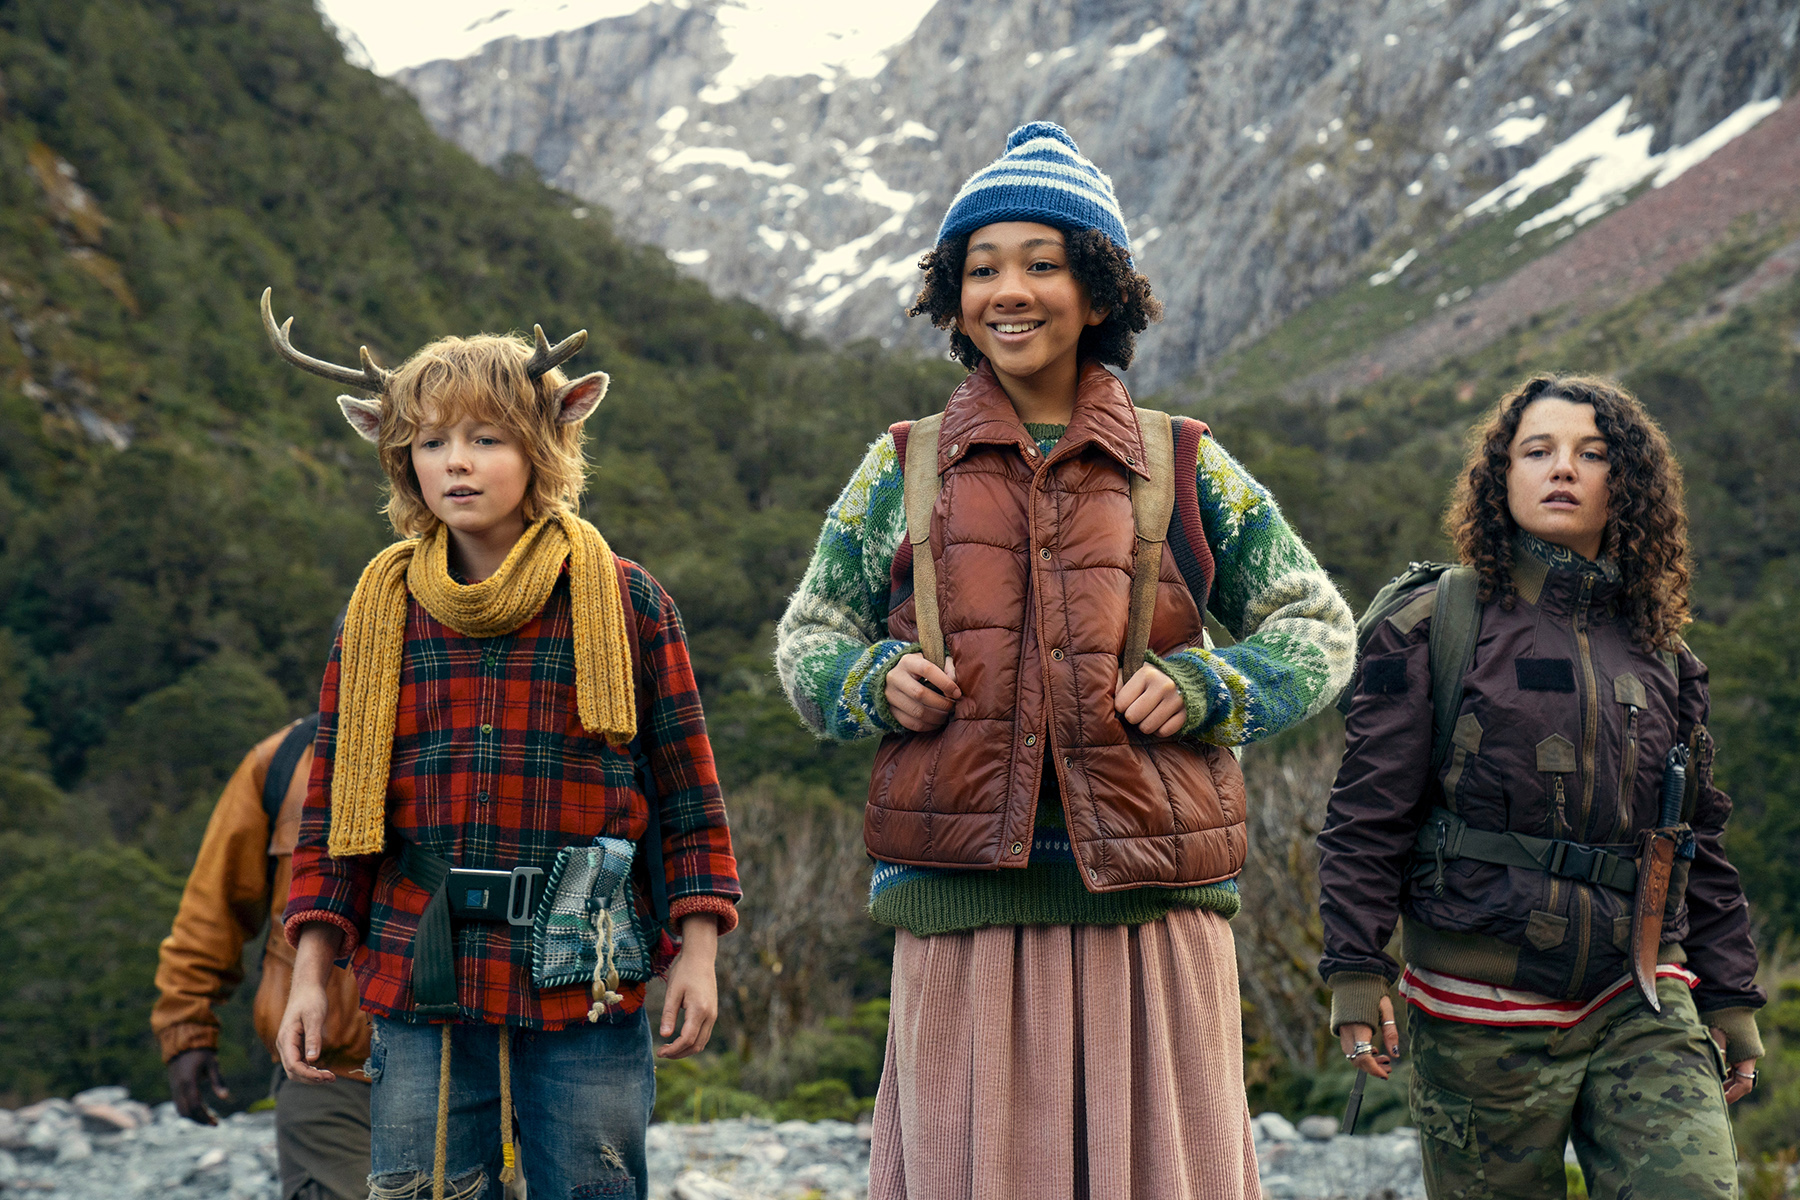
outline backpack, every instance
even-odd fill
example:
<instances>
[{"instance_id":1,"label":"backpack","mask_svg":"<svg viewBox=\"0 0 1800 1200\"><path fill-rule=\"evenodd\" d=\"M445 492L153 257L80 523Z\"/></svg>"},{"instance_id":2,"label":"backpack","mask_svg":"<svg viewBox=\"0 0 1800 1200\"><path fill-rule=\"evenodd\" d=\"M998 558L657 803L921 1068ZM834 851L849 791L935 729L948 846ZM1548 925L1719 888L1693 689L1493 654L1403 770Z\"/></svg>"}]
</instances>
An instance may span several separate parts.
<instances>
[{"instance_id":1,"label":"backpack","mask_svg":"<svg viewBox=\"0 0 1800 1200\"><path fill-rule=\"evenodd\" d=\"M262 807L272 828L278 816L300 758L316 738L320 715L316 712L292 725L283 738L270 762L262 792Z\"/></svg>"},{"instance_id":2,"label":"backpack","mask_svg":"<svg viewBox=\"0 0 1800 1200\"><path fill-rule=\"evenodd\" d=\"M1136 538L1125 647L1121 660L1128 676L1147 660L1160 567L1175 500L1173 424L1168 413L1136 407L1135 411L1145 448L1147 478L1131 474L1130 491ZM903 486L908 538L912 544L915 610L918 638L925 658L941 668L946 655L938 601L936 566L930 546L931 515L943 485L937 468L942 412L914 421L905 433Z\"/></svg>"},{"instance_id":3,"label":"backpack","mask_svg":"<svg viewBox=\"0 0 1800 1200\"><path fill-rule=\"evenodd\" d=\"M1357 662L1378 625L1408 606L1411 593L1435 581L1437 588L1432 604L1428 654L1433 710L1433 745L1430 770L1435 777L1448 757L1463 693L1462 680L1472 665L1481 622L1478 575L1472 567L1416 560L1379 590L1356 622ZM1348 715L1356 682L1355 674L1336 700L1339 711ZM1675 655L1665 651L1658 654L1672 673L1676 672Z\"/></svg>"},{"instance_id":4,"label":"backpack","mask_svg":"<svg viewBox=\"0 0 1800 1200\"><path fill-rule=\"evenodd\" d=\"M1478 575L1472 567L1416 560L1379 590L1356 622L1356 647L1358 663L1377 626L1412 603L1424 603L1425 597L1408 600L1416 590L1435 581L1437 587L1432 603L1428 653L1433 713L1432 775L1436 775L1447 758L1462 697L1462 681L1472 664L1480 627L1481 609L1478 597ZM1358 675L1354 674L1337 699L1338 710L1348 715Z\"/></svg>"}]
</instances>

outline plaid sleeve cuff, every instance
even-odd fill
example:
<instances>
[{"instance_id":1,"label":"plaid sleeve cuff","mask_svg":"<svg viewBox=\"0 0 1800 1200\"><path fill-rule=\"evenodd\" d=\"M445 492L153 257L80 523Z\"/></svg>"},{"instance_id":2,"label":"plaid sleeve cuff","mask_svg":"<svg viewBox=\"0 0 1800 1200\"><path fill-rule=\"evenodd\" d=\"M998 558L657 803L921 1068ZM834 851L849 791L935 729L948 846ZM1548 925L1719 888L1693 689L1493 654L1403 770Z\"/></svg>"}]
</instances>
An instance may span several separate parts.
<instances>
[{"instance_id":1,"label":"plaid sleeve cuff","mask_svg":"<svg viewBox=\"0 0 1800 1200\"><path fill-rule=\"evenodd\" d=\"M713 895L697 895L674 900L670 906L670 923L678 926L684 917L697 913L712 913L718 918L720 935L732 932L737 926L739 920L736 905L730 898Z\"/></svg>"},{"instance_id":2,"label":"plaid sleeve cuff","mask_svg":"<svg viewBox=\"0 0 1800 1200\"><path fill-rule=\"evenodd\" d=\"M1754 1010L1747 1007L1731 1007L1701 1013L1700 1018L1705 1027L1718 1029L1726 1035L1725 1058L1731 1064L1761 1058L1765 1052L1756 1023Z\"/></svg>"},{"instance_id":3,"label":"plaid sleeve cuff","mask_svg":"<svg viewBox=\"0 0 1800 1200\"><path fill-rule=\"evenodd\" d=\"M195 1049L216 1049L219 1041L219 1030L217 1025L198 1022L183 1022L158 1031L157 1036L161 1055L165 1064L180 1054Z\"/></svg>"},{"instance_id":4,"label":"plaid sleeve cuff","mask_svg":"<svg viewBox=\"0 0 1800 1200\"><path fill-rule=\"evenodd\" d=\"M360 942L360 936L354 924L341 915L324 909L310 909L288 916L284 924L284 934L290 946L297 949L301 932L304 925L310 922L319 922L332 925L342 931L344 937L335 960L340 963L346 960L354 953Z\"/></svg>"},{"instance_id":5,"label":"plaid sleeve cuff","mask_svg":"<svg viewBox=\"0 0 1800 1200\"><path fill-rule=\"evenodd\" d=\"M1339 971L1325 982L1332 993L1330 1028L1333 1034L1337 1034L1343 1025L1351 1023L1363 1024L1378 1030L1381 1022L1379 1000L1386 995L1386 981L1382 976Z\"/></svg>"}]
</instances>

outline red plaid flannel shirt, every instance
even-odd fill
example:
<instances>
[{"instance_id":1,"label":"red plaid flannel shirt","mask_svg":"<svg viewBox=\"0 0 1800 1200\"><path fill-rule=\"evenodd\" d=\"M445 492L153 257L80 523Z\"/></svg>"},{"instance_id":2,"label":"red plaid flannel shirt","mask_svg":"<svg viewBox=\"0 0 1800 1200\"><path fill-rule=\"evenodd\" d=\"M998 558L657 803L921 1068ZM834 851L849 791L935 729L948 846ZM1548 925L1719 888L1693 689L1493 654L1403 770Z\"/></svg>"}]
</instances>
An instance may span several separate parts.
<instances>
[{"instance_id":1,"label":"red plaid flannel shirt","mask_svg":"<svg viewBox=\"0 0 1800 1200\"><path fill-rule=\"evenodd\" d=\"M343 950L358 976L363 1008L384 1018L413 1019L411 946L429 895L398 872L401 843L411 841L462 868L508 869L521 865L550 866L558 848L586 844L598 834L637 841L648 827L648 808L629 755L581 729L575 698L572 607L566 573L538 616L511 634L482 640L457 634L410 600L387 804L388 827L385 853L334 859L327 852L341 644L332 649L320 694L321 718L284 924L291 943L306 922L325 921L344 931ZM658 789L671 923L698 912L716 913L723 933L735 927L740 889L720 790L680 616L667 592L639 565L620 559L627 582L625 605L638 637L643 675L640 737ZM585 985L538 989L531 983L530 930L497 923L458 922L454 927L460 1020L559 1029L585 1020L591 1000ZM624 1013L642 1007L644 985L622 987Z\"/></svg>"}]
</instances>

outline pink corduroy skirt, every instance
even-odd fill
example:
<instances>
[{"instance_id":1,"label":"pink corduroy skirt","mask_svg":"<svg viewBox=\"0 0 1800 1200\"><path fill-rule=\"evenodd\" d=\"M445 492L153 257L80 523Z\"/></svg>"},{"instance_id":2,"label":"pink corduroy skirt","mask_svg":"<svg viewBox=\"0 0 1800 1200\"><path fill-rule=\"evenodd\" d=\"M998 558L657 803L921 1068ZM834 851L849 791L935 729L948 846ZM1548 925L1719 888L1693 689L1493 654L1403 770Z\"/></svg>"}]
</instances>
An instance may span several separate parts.
<instances>
[{"instance_id":1,"label":"pink corduroy skirt","mask_svg":"<svg viewBox=\"0 0 1800 1200\"><path fill-rule=\"evenodd\" d=\"M1010 926L922 938L900 931L896 936L889 1035L874 1119L869 1200L1255 1200L1260 1190L1243 1084L1240 1004L1233 941L1226 919L1204 910L1176 910L1163 920L1139 926Z\"/></svg>"}]
</instances>

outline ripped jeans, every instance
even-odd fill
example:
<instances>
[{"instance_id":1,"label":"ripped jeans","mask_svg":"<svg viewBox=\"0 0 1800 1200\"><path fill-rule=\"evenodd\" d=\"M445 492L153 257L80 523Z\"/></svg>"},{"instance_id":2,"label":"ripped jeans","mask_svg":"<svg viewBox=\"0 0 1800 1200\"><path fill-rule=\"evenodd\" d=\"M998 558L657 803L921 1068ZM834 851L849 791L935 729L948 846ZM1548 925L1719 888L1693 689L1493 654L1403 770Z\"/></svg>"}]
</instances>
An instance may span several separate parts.
<instances>
[{"instance_id":1,"label":"ripped jeans","mask_svg":"<svg viewBox=\"0 0 1800 1200\"><path fill-rule=\"evenodd\" d=\"M519 1166L533 1200L583 1200L600 1197L648 1197L644 1144L656 1090L648 1022L642 1012L558 1031L510 1030L511 1087L522 1154ZM372 1200L431 1196L442 1027L376 1018L368 1067L371 1078ZM446 1195L457 1200L500 1200L502 1163L497 1025L453 1026Z\"/></svg>"}]
</instances>

